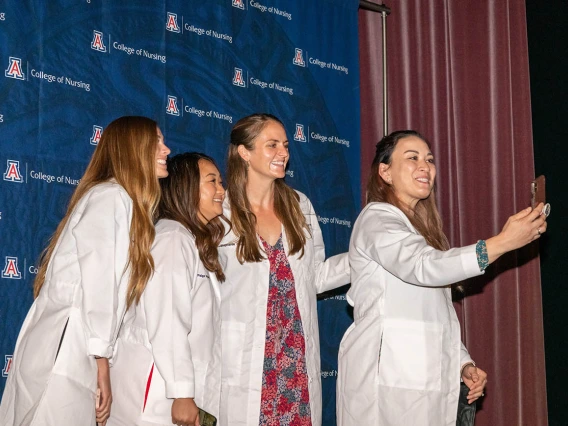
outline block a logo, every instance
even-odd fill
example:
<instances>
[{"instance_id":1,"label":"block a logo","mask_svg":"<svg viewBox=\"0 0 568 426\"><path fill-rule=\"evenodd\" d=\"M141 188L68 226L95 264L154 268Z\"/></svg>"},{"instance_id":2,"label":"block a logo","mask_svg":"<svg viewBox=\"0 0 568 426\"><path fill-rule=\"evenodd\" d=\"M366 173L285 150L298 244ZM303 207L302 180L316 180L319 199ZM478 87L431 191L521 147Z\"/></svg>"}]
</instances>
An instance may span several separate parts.
<instances>
[{"instance_id":1,"label":"block a logo","mask_svg":"<svg viewBox=\"0 0 568 426\"><path fill-rule=\"evenodd\" d=\"M106 52L107 50L106 46L104 45L103 38L103 33L95 30L93 32L93 39L91 44L91 48L100 52Z\"/></svg>"},{"instance_id":2,"label":"block a logo","mask_svg":"<svg viewBox=\"0 0 568 426\"><path fill-rule=\"evenodd\" d=\"M99 141L100 141L103 129L101 126L93 125L93 132L92 136L90 140L90 144L93 145L98 145Z\"/></svg>"},{"instance_id":3,"label":"block a logo","mask_svg":"<svg viewBox=\"0 0 568 426\"><path fill-rule=\"evenodd\" d=\"M7 160L7 168L3 176L3 180L7 181L19 183L23 183L24 181L23 177L20 171L19 161L13 160Z\"/></svg>"},{"instance_id":4,"label":"block a logo","mask_svg":"<svg viewBox=\"0 0 568 426\"><path fill-rule=\"evenodd\" d=\"M23 73L21 63L21 59L19 58L13 57L9 57L9 63L8 67L5 71L5 76L7 77L21 80L25 80L25 77Z\"/></svg>"},{"instance_id":5,"label":"block a logo","mask_svg":"<svg viewBox=\"0 0 568 426\"><path fill-rule=\"evenodd\" d=\"M234 67L234 76L232 82L232 84L240 87L246 87L245 81L243 77L243 74L242 69Z\"/></svg>"},{"instance_id":6,"label":"block a logo","mask_svg":"<svg viewBox=\"0 0 568 426\"><path fill-rule=\"evenodd\" d=\"M169 12L167 12L167 17L166 30L171 32L180 33L180 29L177 22L177 14Z\"/></svg>"},{"instance_id":7,"label":"block a logo","mask_svg":"<svg viewBox=\"0 0 568 426\"><path fill-rule=\"evenodd\" d=\"M168 99L167 104L166 113L172 115L178 116L180 115L179 110L177 104L177 97L168 95Z\"/></svg>"},{"instance_id":8,"label":"block a logo","mask_svg":"<svg viewBox=\"0 0 568 426\"><path fill-rule=\"evenodd\" d=\"M296 128L294 136L294 140L300 142L307 142L304 130L304 125L296 123Z\"/></svg>"},{"instance_id":9,"label":"block a logo","mask_svg":"<svg viewBox=\"0 0 568 426\"><path fill-rule=\"evenodd\" d=\"M245 9L244 2L243 0L232 0L232 6L236 8L238 8L243 10Z\"/></svg>"},{"instance_id":10,"label":"block a logo","mask_svg":"<svg viewBox=\"0 0 568 426\"><path fill-rule=\"evenodd\" d=\"M11 368L12 363L13 355L5 355L5 363L4 367L2 371L2 377L8 377L9 372Z\"/></svg>"},{"instance_id":11,"label":"block a logo","mask_svg":"<svg viewBox=\"0 0 568 426\"><path fill-rule=\"evenodd\" d=\"M18 268L18 258L16 257L7 256L5 259L5 265L1 275L2 278L11 279L21 279L21 274Z\"/></svg>"},{"instance_id":12,"label":"block a logo","mask_svg":"<svg viewBox=\"0 0 568 426\"><path fill-rule=\"evenodd\" d=\"M295 49L295 53L293 61L293 64L298 66L305 67L305 62L303 57L303 53L302 49L296 48Z\"/></svg>"}]
</instances>

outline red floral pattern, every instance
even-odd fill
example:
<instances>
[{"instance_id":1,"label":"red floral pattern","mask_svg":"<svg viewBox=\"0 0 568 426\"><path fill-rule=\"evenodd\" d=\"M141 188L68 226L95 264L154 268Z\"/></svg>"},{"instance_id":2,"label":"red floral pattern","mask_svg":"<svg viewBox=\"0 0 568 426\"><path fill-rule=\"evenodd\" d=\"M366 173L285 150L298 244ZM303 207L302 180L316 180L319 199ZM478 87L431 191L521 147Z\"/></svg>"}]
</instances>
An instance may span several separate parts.
<instances>
[{"instance_id":1,"label":"red floral pattern","mask_svg":"<svg viewBox=\"0 0 568 426\"><path fill-rule=\"evenodd\" d=\"M308 380L305 357L305 342L303 328L296 297L294 278L280 237L274 247L260 238L267 254L270 265L270 277L267 310L265 352L262 385L260 423L261 426L311 426L311 414L309 401Z\"/></svg>"}]
</instances>

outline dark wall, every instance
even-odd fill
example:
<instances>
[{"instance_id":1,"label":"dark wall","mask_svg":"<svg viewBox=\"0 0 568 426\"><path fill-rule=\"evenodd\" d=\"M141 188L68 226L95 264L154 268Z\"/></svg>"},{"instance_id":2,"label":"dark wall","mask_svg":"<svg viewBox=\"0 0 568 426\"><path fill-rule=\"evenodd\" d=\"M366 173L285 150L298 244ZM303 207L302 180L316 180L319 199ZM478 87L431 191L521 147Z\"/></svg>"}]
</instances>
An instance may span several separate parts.
<instances>
[{"instance_id":1,"label":"dark wall","mask_svg":"<svg viewBox=\"0 0 568 426\"><path fill-rule=\"evenodd\" d=\"M534 142L536 174L545 174L547 179L547 197L552 206L552 211L548 221L548 231L541 240L541 261L548 404L550 426L568 425L566 410L568 390L568 23L568 3L564 0L526 0Z\"/></svg>"}]
</instances>

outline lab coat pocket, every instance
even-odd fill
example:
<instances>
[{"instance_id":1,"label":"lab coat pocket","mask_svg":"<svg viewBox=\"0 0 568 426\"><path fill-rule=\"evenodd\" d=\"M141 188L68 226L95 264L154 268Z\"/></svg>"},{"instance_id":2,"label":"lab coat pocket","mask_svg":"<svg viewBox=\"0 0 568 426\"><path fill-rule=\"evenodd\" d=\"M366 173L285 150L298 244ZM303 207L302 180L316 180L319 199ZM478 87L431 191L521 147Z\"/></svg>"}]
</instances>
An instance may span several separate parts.
<instances>
[{"instance_id":1,"label":"lab coat pocket","mask_svg":"<svg viewBox=\"0 0 568 426\"><path fill-rule=\"evenodd\" d=\"M384 322L382 341L379 358L379 385L384 386L417 390L436 391L441 391L441 373L443 325L438 323L414 321L402 319L389 319Z\"/></svg>"},{"instance_id":2,"label":"lab coat pocket","mask_svg":"<svg viewBox=\"0 0 568 426\"><path fill-rule=\"evenodd\" d=\"M84 331L82 327L81 314L77 309L73 308L69 311L69 316L65 327L64 336L60 341L61 343L58 348L56 358L53 367L53 373L66 377L70 380L79 383L94 393L97 385L97 367L95 358L87 355L86 339Z\"/></svg>"},{"instance_id":3,"label":"lab coat pocket","mask_svg":"<svg viewBox=\"0 0 568 426\"><path fill-rule=\"evenodd\" d=\"M229 385L238 385L240 381L243 359L243 352L245 340L246 323L233 321L222 321L221 333L223 345L222 350L222 376L224 381Z\"/></svg>"},{"instance_id":4,"label":"lab coat pocket","mask_svg":"<svg viewBox=\"0 0 568 426\"><path fill-rule=\"evenodd\" d=\"M377 361L379 354L380 337L382 324L379 317L369 315L356 323L352 324L344 335L340 345L338 361L337 401L338 425L355 424L369 424L368 419L378 417L378 411Z\"/></svg>"}]
</instances>

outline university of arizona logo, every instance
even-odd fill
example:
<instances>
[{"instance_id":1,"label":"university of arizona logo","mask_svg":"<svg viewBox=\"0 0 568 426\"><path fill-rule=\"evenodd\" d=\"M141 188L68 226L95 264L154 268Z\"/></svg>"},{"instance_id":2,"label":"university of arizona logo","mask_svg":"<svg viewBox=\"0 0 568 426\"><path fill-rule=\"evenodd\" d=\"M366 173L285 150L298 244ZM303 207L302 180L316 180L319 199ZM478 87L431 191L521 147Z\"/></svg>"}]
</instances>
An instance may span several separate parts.
<instances>
[{"instance_id":1,"label":"university of arizona logo","mask_svg":"<svg viewBox=\"0 0 568 426\"><path fill-rule=\"evenodd\" d=\"M179 110L177 104L177 97L168 95L168 99L167 104L166 113L172 115L178 116L180 115Z\"/></svg>"},{"instance_id":2,"label":"university of arizona logo","mask_svg":"<svg viewBox=\"0 0 568 426\"><path fill-rule=\"evenodd\" d=\"M93 125L93 132L92 136L90 140L90 144L93 145L98 145L99 141L100 141L103 129L101 126Z\"/></svg>"},{"instance_id":3,"label":"university of arizona logo","mask_svg":"<svg viewBox=\"0 0 568 426\"><path fill-rule=\"evenodd\" d=\"M5 71L5 76L11 78L22 80L25 80L25 77L23 71L22 72L21 59L19 58L13 57L9 57L9 63L8 67Z\"/></svg>"},{"instance_id":4,"label":"university of arizona logo","mask_svg":"<svg viewBox=\"0 0 568 426\"><path fill-rule=\"evenodd\" d=\"M244 2L243 0L232 0L232 6L243 10L245 9Z\"/></svg>"},{"instance_id":5,"label":"university of arizona logo","mask_svg":"<svg viewBox=\"0 0 568 426\"><path fill-rule=\"evenodd\" d=\"M177 33L180 33L180 29L177 22L177 14L169 12L167 12L167 17L166 30Z\"/></svg>"},{"instance_id":6,"label":"university of arizona logo","mask_svg":"<svg viewBox=\"0 0 568 426\"><path fill-rule=\"evenodd\" d=\"M293 61L293 64L299 66L305 67L306 66L304 61L302 49L296 48L295 49L295 53Z\"/></svg>"},{"instance_id":7,"label":"university of arizona logo","mask_svg":"<svg viewBox=\"0 0 568 426\"><path fill-rule=\"evenodd\" d=\"M297 141L302 142L306 142L306 139L303 125L297 123L296 126L296 128L294 136L294 140Z\"/></svg>"},{"instance_id":8,"label":"university of arizona logo","mask_svg":"<svg viewBox=\"0 0 568 426\"><path fill-rule=\"evenodd\" d=\"M234 67L234 76L232 82L232 84L240 87L244 87L246 86L245 81L243 77L243 74L242 69Z\"/></svg>"},{"instance_id":9,"label":"university of arizona logo","mask_svg":"<svg viewBox=\"0 0 568 426\"><path fill-rule=\"evenodd\" d=\"M13 355L5 355L5 363L4 367L2 371L2 377L8 377L9 372L11 368Z\"/></svg>"},{"instance_id":10,"label":"university of arizona logo","mask_svg":"<svg viewBox=\"0 0 568 426\"><path fill-rule=\"evenodd\" d=\"M6 181L21 183L25 182L24 181L23 177L20 171L19 161L13 160L7 160L7 168L2 178Z\"/></svg>"},{"instance_id":11,"label":"university of arizona logo","mask_svg":"<svg viewBox=\"0 0 568 426\"><path fill-rule=\"evenodd\" d=\"M18 268L18 258L16 257L7 256L5 259L5 265L1 275L2 278L11 279L21 279L21 274Z\"/></svg>"},{"instance_id":12,"label":"university of arizona logo","mask_svg":"<svg viewBox=\"0 0 568 426\"><path fill-rule=\"evenodd\" d=\"M105 52L108 50L107 49L103 41L103 33L95 30L93 32L93 39L91 44L91 48L100 52Z\"/></svg>"}]
</instances>

